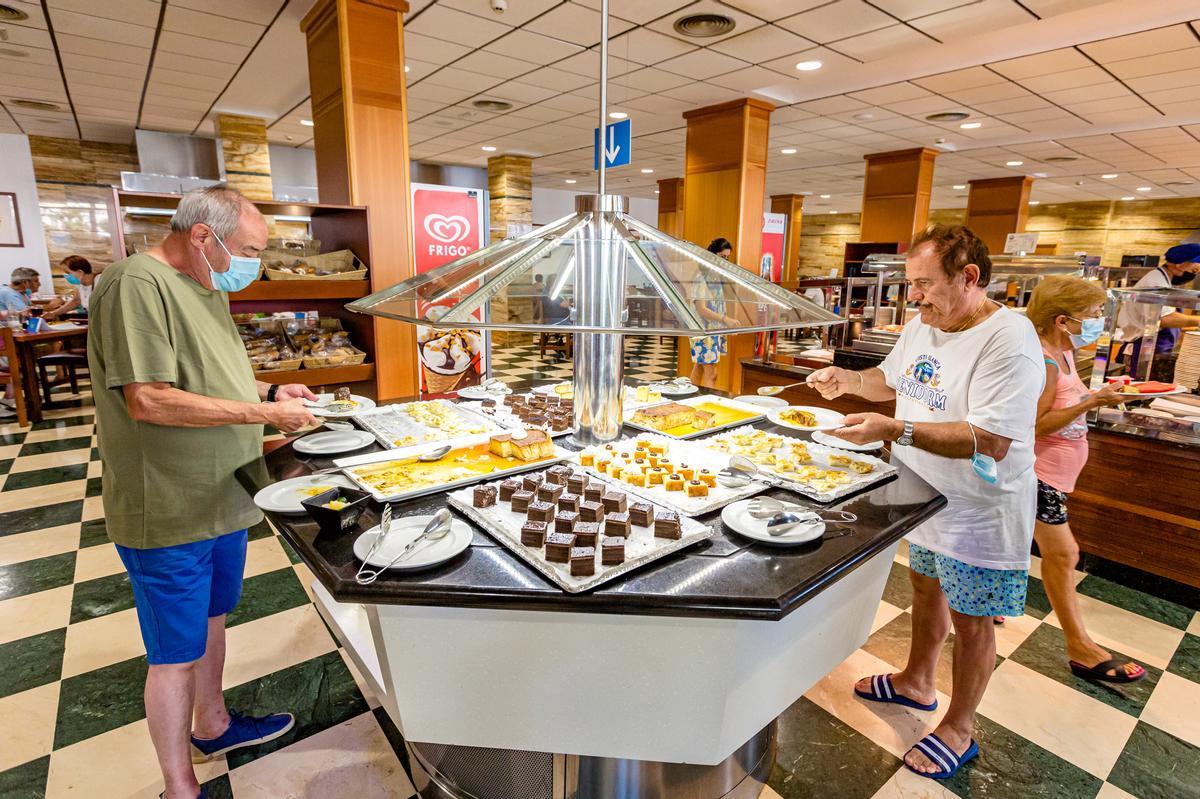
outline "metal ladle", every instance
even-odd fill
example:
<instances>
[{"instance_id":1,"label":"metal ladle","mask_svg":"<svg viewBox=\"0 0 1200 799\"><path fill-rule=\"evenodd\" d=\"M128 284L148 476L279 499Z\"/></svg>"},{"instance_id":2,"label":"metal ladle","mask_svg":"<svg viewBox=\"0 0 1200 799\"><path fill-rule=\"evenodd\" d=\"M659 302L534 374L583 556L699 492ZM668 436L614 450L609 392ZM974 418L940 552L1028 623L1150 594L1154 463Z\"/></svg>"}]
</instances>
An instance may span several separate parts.
<instances>
[{"instance_id":1,"label":"metal ladle","mask_svg":"<svg viewBox=\"0 0 1200 799\"><path fill-rule=\"evenodd\" d=\"M442 508L436 512L419 535L412 541L396 556L383 566L372 570L368 569L366 561L356 576L356 582L360 585L369 585L376 581L381 574L394 566L410 554L422 542L440 540L450 533L452 528L451 515L448 509ZM381 531L380 538L385 534Z\"/></svg>"}]
</instances>

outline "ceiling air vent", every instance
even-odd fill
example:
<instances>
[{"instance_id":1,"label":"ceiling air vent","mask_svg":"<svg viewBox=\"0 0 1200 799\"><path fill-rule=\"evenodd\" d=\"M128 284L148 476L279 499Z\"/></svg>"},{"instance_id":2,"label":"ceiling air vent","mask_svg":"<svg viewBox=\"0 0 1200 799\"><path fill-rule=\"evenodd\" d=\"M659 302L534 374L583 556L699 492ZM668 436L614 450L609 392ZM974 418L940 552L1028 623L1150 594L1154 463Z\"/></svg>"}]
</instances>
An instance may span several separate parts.
<instances>
[{"instance_id":1,"label":"ceiling air vent","mask_svg":"<svg viewBox=\"0 0 1200 799\"><path fill-rule=\"evenodd\" d=\"M27 12L11 6L0 4L0 21L21 21L26 20L30 17Z\"/></svg>"},{"instance_id":2,"label":"ceiling air vent","mask_svg":"<svg viewBox=\"0 0 1200 799\"><path fill-rule=\"evenodd\" d=\"M1175 181L1169 181L1162 184L1165 186L1186 186L1193 185L1196 181L1188 180L1179 180Z\"/></svg>"},{"instance_id":3,"label":"ceiling air vent","mask_svg":"<svg viewBox=\"0 0 1200 799\"><path fill-rule=\"evenodd\" d=\"M481 99L473 102L472 106L477 109L492 112L499 112L511 110L514 104L506 101L490 99Z\"/></svg>"},{"instance_id":4,"label":"ceiling air vent","mask_svg":"<svg viewBox=\"0 0 1200 799\"><path fill-rule=\"evenodd\" d=\"M927 121L938 122L953 122L965 119L971 116L966 112L943 112L931 114L925 117Z\"/></svg>"},{"instance_id":5,"label":"ceiling air vent","mask_svg":"<svg viewBox=\"0 0 1200 799\"><path fill-rule=\"evenodd\" d=\"M733 31L737 25L731 17L717 14L703 13L681 17L675 21L673 27L681 35L692 38L710 38L724 35Z\"/></svg>"},{"instance_id":6,"label":"ceiling air vent","mask_svg":"<svg viewBox=\"0 0 1200 799\"><path fill-rule=\"evenodd\" d=\"M29 110L46 111L61 111L62 107L56 104L42 101L22 99L14 99L8 101L10 105Z\"/></svg>"}]
</instances>

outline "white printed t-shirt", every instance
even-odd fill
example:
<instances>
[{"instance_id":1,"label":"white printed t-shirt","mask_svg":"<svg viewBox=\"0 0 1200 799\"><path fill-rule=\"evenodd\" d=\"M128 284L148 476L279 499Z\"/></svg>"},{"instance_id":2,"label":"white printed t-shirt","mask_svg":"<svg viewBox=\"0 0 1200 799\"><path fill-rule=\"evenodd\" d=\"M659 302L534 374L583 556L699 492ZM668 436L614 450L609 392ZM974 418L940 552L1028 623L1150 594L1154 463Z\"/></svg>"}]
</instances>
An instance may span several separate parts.
<instances>
[{"instance_id":1,"label":"white printed t-shirt","mask_svg":"<svg viewBox=\"0 0 1200 799\"><path fill-rule=\"evenodd\" d=\"M970 422L975 427L1012 440L1007 455L997 463L999 480L993 485L977 476L969 459L951 459L915 447L894 446L891 453L949 499L947 507L907 535L910 542L969 564L992 569L1028 569L1036 505L1036 478L1033 467L1037 402L1046 378L1039 338L1027 318L1003 307L974 328L950 334L923 323L919 317L906 324L896 346L881 365L887 384L897 391L897 419L916 422Z\"/></svg>"}]
</instances>

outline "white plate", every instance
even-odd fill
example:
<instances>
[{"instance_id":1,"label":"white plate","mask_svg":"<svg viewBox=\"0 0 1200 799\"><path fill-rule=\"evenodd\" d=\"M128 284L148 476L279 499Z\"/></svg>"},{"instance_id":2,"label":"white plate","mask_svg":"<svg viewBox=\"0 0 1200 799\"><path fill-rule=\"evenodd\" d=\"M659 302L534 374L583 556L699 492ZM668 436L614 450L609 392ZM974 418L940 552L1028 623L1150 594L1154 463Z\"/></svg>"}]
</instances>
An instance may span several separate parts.
<instances>
[{"instance_id":1,"label":"white plate","mask_svg":"<svg viewBox=\"0 0 1200 799\"><path fill-rule=\"evenodd\" d=\"M489 391L480 386L468 386L456 392L457 396L463 399L477 401L485 399L495 399L498 401L506 395L512 393L510 389Z\"/></svg>"},{"instance_id":2,"label":"white plate","mask_svg":"<svg viewBox=\"0 0 1200 799\"><path fill-rule=\"evenodd\" d=\"M829 409L812 406L790 406L786 408L777 408L767 413L768 420L778 425L798 430L807 431L832 430L843 426L844 415ZM815 416L818 424L814 426L804 426L783 420L780 414L789 409L807 411Z\"/></svg>"},{"instance_id":3,"label":"white plate","mask_svg":"<svg viewBox=\"0 0 1200 799\"><path fill-rule=\"evenodd\" d=\"M695 394L699 392L700 388L694 384L686 386L682 386L670 384L664 384L661 386L655 385L655 389L663 396L687 396Z\"/></svg>"},{"instance_id":4,"label":"white plate","mask_svg":"<svg viewBox=\"0 0 1200 799\"><path fill-rule=\"evenodd\" d=\"M352 394L351 399L359 404L354 410L347 412L333 412L321 407L311 405L307 406L310 412L317 417L326 417L339 418L350 417L360 413L374 409L377 404L372 400L362 396ZM332 403L334 395L330 393L317 394L317 403Z\"/></svg>"},{"instance_id":5,"label":"white plate","mask_svg":"<svg viewBox=\"0 0 1200 799\"><path fill-rule=\"evenodd\" d=\"M737 401L770 409L787 407L788 402L782 398L769 396L757 395L740 395L735 398Z\"/></svg>"},{"instance_id":6,"label":"white plate","mask_svg":"<svg viewBox=\"0 0 1200 799\"><path fill-rule=\"evenodd\" d=\"M408 571L432 567L450 560L469 547L472 540L471 528L459 518L452 518L450 533L443 538L418 544L409 555L389 569L395 571ZM384 567L420 534L433 516L424 515L403 518L392 522L392 527L382 547L367 561L368 565L378 568ZM354 554L360 561L364 560L379 533L378 525L358 536L353 545Z\"/></svg>"},{"instance_id":7,"label":"white plate","mask_svg":"<svg viewBox=\"0 0 1200 799\"><path fill-rule=\"evenodd\" d=\"M821 431L814 431L811 436L813 441L830 447L859 452L869 452L881 449L884 445L884 441L877 441L864 444L855 444L845 440L831 435Z\"/></svg>"},{"instance_id":8,"label":"white plate","mask_svg":"<svg viewBox=\"0 0 1200 799\"><path fill-rule=\"evenodd\" d=\"M293 446L296 452L308 455L324 455L337 454L357 450L375 442L375 437L369 432L358 430L335 430L308 435L293 441Z\"/></svg>"},{"instance_id":9,"label":"white plate","mask_svg":"<svg viewBox=\"0 0 1200 799\"><path fill-rule=\"evenodd\" d=\"M753 518L749 512L749 505L754 500L742 500L726 506L722 511L721 517L726 526L738 533L759 542L774 546L794 546L810 542L821 537L825 530L825 522L818 519L809 524L799 525L784 535L774 536L767 532L766 521Z\"/></svg>"},{"instance_id":10,"label":"white plate","mask_svg":"<svg viewBox=\"0 0 1200 799\"><path fill-rule=\"evenodd\" d=\"M316 495L310 490L322 486L343 488L357 488L347 477L337 473L321 475L308 475L279 482L261 489L255 496L253 501L261 510L284 514L296 514L305 512L300 501Z\"/></svg>"},{"instance_id":11,"label":"white plate","mask_svg":"<svg viewBox=\"0 0 1200 799\"><path fill-rule=\"evenodd\" d=\"M706 436L716 432L739 426L752 424L764 418L765 409L760 406L744 404L736 400L714 395L701 394L683 399L666 401L697 408L704 403L711 403L751 414L746 418L715 425L710 428L700 429L693 432L677 436L641 424L634 420L635 413L638 408L625 404L624 424L636 429L667 437L673 440L686 440ZM665 403L649 403L643 407L665 404Z\"/></svg>"}]
</instances>

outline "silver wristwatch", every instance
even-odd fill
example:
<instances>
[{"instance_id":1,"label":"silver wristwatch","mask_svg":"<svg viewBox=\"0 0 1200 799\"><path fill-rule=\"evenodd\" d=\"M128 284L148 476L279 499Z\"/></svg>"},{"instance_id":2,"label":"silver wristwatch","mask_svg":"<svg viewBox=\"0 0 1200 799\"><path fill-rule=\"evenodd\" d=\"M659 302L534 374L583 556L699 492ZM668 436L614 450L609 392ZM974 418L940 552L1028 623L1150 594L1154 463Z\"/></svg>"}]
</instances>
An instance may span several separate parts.
<instances>
[{"instance_id":1,"label":"silver wristwatch","mask_svg":"<svg viewBox=\"0 0 1200 799\"><path fill-rule=\"evenodd\" d=\"M903 431L900 437L896 439L895 443L902 446L911 446L913 442L914 423L910 421L904 421Z\"/></svg>"}]
</instances>

